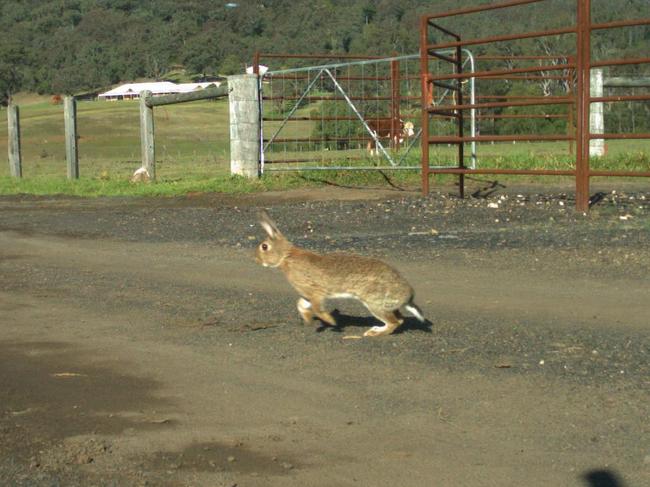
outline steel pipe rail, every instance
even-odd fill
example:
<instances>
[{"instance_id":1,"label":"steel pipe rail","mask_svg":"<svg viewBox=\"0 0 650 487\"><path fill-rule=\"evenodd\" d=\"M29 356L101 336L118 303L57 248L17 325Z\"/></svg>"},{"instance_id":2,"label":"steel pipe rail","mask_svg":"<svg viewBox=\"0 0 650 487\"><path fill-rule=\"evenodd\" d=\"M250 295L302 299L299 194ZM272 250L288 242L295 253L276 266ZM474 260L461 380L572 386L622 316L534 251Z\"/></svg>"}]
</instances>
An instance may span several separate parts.
<instances>
[{"instance_id":1,"label":"steel pipe rail","mask_svg":"<svg viewBox=\"0 0 650 487\"><path fill-rule=\"evenodd\" d=\"M489 174L500 175L529 175L552 176L575 176L576 172L575 170L552 170L530 169L496 169L484 168L480 169L458 168L430 168L428 172L431 174L445 174L468 175L485 175Z\"/></svg>"},{"instance_id":2,"label":"steel pipe rail","mask_svg":"<svg viewBox=\"0 0 650 487\"><path fill-rule=\"evenodd\" d=\"M569 105L576 102L570 97L562 97L557 99L547 100L540 99L538 100L510 102L494 102L458 105L443 105L427 107L427 110L434 112L442 111L463 110L473 109L496 108L521 107L526 106L563 105Z\"/></svg>"},{"instance_id":3,"label":"steel pipe rail","mask_svg":"<svg viewBox=\"0 0 650 487\"><path fill-rule=\"evenodd\" d=\"M556 29L519 34L513 34L474 39L465 40L434 44L428 44L423 47L428 51L437 50L475 45L488 44L492 43L543 37L572 34L576 33L576 28L562 28L560 29Z\"/></svg>"},{"instance_id":4,"label":"steel pipe rail","mask_svg":"<svg viewBox=\"0 0 650 487\"><path fill-rule=\"evenodd\" d=\"M564 134L546 134L542 135L500 135L478 136L473 137L469 136L460 137L454 136L430 136L428 139L429 144L454 144L472 142L500 142L523 141L558 141L573 140L574 137Z\"/></svg>"},{"instance_id":5,"label":"steel pipe rail","mask_svg":"<svg viewBox=\"0 0 650 487\"><path fill-rule=\"evenodd\" d=\"M594 97L590 97L590 103L603 102L614 102L637 101L650 101L650 94L645 95L632 95L612 96Z\"/></svg>"},{"instance_id":6,"label":"steel pipe rail","mask_svg":"<svg viewBox=\"0 0 650 487\"><path fill-rule=\"evenodd\" d=\"M650 64L650 57L592 60L592 33L602 30L650 25L650 18L622 20L599 23L593 22L591 16L591 0L574 0L570 2L575 9L576 19L575 24L552 29L513 33L503 33L481 38L465 38L461 32L455 32L439 21L446 18L536 4L546 0L512 0L499 3L458 9L420 17L420 54L422 94L422 131L427 136L422 138L422 192L428 193L430 174L454 174L460 176L459 185L462 196L463 176L473 174L536 175L569 176L575 178L576 196L576 210L585 211L589 208L589 177L650 177L650 171L630 171L594 170L590 168L590 140L615 140L650 139L650 133L591 133L590 128L591 105L597 103L644 102L650 101L650 94L628 94L616 96L591 96L590 89L591 71L596 68ZM467 142L507 142L513 141L564 141L575 142L575 167L569 170L465 168L461 149L457 162L458 167L436 168L429 167L429 146L437 144L454 144L460 147ZM456 135L435 136L429 133L430 118L436 116L448 118L460 125L464 110L480 110L543 105L567 105L568 113L540 114L479 114L477 119L568 119L568 134L528 134L463 136L461 128ZM498 68L465 73L455 70L443 74L430 72L430 62L457 61L450 56L433 55L431 51L473 45L484 45L550 36L571 36L575 38L575 51L565 55L525 55L519 56L489 55L477 56L477 60L491 63ZM536 98L525 96L479 96L481 102L463 103L461 96L456 98L452 104L434 105L432 93L436 86L466 79L490 81L502 80L552 80L570 83L569 96ZM499 69L495 61L547 61L545 66L521 66L509 69ZM452 39L440 39L430 42L429 29ZM550 64L555 60L561 60L561 64ZM561 69L565 73L552 75ZM573 143L569 148L573 154Z\"/></svg>"},{"instance_id":7,"label":"steel pipe rail","mask_svg":"<svg viewBox=\"0 0 650 487\"><path fill-rule=\"evenodd\" d=\"M454 10L443 13L431 15L425 15L424 18L426 22L432 19L436 19L448 17L482 12L492 10L508 8L541 2L545 0L514 0L497 4L485 5Z\"/></svg>"},{"instance_id":8,"label":"steel pipe rail","mask_svg":"<svg viewBox=\"0 0 650 487\"><path fill-rule=\"evenodd\" d=\"M493 76L506 76L510 74L516 74L540 72L551 71L558 71L568 69L575 69L576 67L575 63L566 63L568 64L556 65L552 65L532 67L517 68L506 70L495 70L479 71L472 73L463 73L431 76L430 80L441 81L453 79L476 78L489 78Z\"/></svg>"},{"instance_id":9,"label":"steel pipe rail","mask_svg":"<svg viewBox=\"0 0 650 487\"><path fill-rule=\"evenodd\" d=\"M588 134L589 139L595 139L618 140L635 140L650 139L650 133L622 133L624 134L616 133L603 133L601 134Z\"/></svg>"},{"instance_id":10,"label":"steel pipe rail","mask_svg":"<svg viewBox=\"0 0 650 487\"><path fill-rule=\"evenodd\" d=\"M637 26L650 25L650 18L646 19L640 19L619 21L615 21L606 23L593 24L589 27L591 31L615 28Z\"/></svg>"}]
</instances>

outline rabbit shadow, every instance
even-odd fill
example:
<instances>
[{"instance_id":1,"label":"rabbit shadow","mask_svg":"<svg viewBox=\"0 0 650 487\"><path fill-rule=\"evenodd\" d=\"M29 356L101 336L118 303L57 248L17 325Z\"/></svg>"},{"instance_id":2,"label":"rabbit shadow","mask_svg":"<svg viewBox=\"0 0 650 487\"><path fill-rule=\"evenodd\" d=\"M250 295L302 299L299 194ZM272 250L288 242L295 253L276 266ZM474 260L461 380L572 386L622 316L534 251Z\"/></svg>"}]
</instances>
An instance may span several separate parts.
<instances>
[{"instance_id":1,"label":"rabbit shadow","mask_svg":"<svg viewBox=\"0 0 650 487\"><path fill-rule=\"evenodd\" d=\"M336 322L336 326L332 326L319 321L319 325L316 330L318 333L328 331L339 333L343 333L348 328L359 328L368 329L374 326L382 326L383 322L372 316L354 316L343 314L336 308L330 313ZM392 333L396 335L409 331L419 331L427 333L432 333L432 329L433 323L427 319L423 323L411 316L405 316L403 324Z\"/></svg>"}]
</instances>

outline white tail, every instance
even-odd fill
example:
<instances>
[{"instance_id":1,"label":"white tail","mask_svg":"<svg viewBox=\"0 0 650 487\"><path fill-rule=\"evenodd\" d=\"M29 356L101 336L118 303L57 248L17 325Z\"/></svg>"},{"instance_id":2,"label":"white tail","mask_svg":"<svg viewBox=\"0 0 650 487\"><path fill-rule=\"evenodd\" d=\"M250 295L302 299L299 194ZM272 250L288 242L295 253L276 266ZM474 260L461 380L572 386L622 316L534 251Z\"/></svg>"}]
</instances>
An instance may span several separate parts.
<instances>
[{"instance_id":1,"label":"white tail","mask_svg":"<svg viewBox=\"0 0 650 487\"><path fill-rule=\"evenodd\" d=\"M407 310L415 317L421 322L425 322L426 321L423 315L421 310L413 303L409 303L403 307Z\"/></svg>"}]
</instances>

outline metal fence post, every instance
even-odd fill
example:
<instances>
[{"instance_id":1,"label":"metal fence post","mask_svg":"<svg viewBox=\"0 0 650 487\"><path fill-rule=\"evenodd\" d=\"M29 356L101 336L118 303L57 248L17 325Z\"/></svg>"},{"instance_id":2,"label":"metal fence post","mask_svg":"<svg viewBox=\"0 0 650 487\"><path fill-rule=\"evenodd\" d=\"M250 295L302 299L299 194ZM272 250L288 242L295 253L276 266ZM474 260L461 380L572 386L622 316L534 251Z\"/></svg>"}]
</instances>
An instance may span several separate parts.
<instances>
[{"instance_id":1,"label":"metal fence post","mask_svg":"<svg viewBox=\"0 0 650 487\"><path fill-rule=\"evenodd\" d=\"M154 128L154 124L153 107L147 104L148 98L152 96L151 91L144 91L140 93L140 119L141 141L141 151L142 165L147 171L151 181L155 181L156 176L155 171L155 151Z\"/></svg>"},{"instance_id":2,"label":"metal fence post","mask_svg":"<svg viewBox=\"0 0 650 487\"><path fill-rule=\"evenodd\" d=\"M64 116L65 136L67 171L67 175L68 179L79 179L79 170L77 138L76 102L75 98L72 96L66 96L64 99Z\"/></svg>"},{"instance_id":3,"label":"metal fence post","mask_svg":"<svg viewBox=\"0 0 650 487\"><path fill-rule=\"evenodd\" d=\"M577 0L577 64L576 68L577 74L577 95L576 146L576 209L583 212L589 210L589 144L590 136L589 129L590 107L590 62L591 4L590 0Z\"/></svg>"},{"instance_id":4,"label":"metal fence post","mask_svg":"<svg viewBox=\"0 0 650 487\"><path fill-rule=\"evenodd\" d=\"M420 59L421 93L421 170L422 192L425 197L429 192L429 179L430 175L429 162L429 108L432 103L429 96L429 56L427 48L428 40L428 19L423 15L420 20Z\"/></svg>"},{"instance_id":5,"label":"metal fence post","mask_svg":"<svg viewBox=\"0 0 650 487\"><path fill-rule=\"evenodd\" d=\"M390 61L391 73L391 104L390 108L391 112L390 145L394 150L399 150L402 127L400 109L400 103L401 99L400 92L400 68L399 61L395 60Z\"/></svg>"},{"instance_id":6,"label":"metal fence post","mask_svg":"<svg viewBox=\"0 0 650 487\"><path fill-rule=\"evenodd\" d=\"M247 74L228 77L228 84L230 91L229 99L230 131L231 173L253 178L260 176L260 156L261 144L259 91L258 86L258 76Z\"/></svg>"},{"instance_id":7,"label":"metal fence post","mask_svg":"<svg viewBox=\"0 0 650 487\"><path fill-rule=\"evenodd\" d=\"M22 178L22 173L21 155L20 134L19 110L18 106L9 104L7 108L8 126L8 153L11 177Z\"/></svg>"},{"instance_id":8,"label":"metal fence post","mask_svg":"<svg viewBox=\"0 0 650 487\"><path fill-rule=\"evenodd\" d=\"M457 150L458 152L458 165L459 169L465 169L464 142L464 110L458 110L457 113L458 116L457 120L458 126L457 131L459 142ZM462 74L463 70L462 55L462 46L460 45L456 47L455 62L455 72L458 74ZM459 106L464 104L462 89L463 78L457 78L457 93L456 102ZM459 173L459 197L463 200L465 193L465 177L463 173ZM460 36L455 36L456 40L460 42Z\"/></svg>"}]
</instances>

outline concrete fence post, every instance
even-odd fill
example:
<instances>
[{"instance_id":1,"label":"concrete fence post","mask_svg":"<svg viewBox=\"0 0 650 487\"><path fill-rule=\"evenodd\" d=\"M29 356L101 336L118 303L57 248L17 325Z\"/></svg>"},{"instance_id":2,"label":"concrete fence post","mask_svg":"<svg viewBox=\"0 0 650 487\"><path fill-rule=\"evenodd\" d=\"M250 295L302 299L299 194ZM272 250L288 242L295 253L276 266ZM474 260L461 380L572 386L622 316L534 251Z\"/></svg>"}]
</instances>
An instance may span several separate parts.
<instances>
[{"instance_id":1,"label":"concrete fence post","mask_svg":"<svg viewBox=\"0 0 650 487\"><path fill-rule=\"evenodd\" d=\"M153 107L147 105L147 99L153 95L150 91L144 91L140 93L140 119L141 141L141 152L142 166L147 170L150 181L155 181L156 176L155 171L155 153L154 130L154 122Z\"/></svg>"},{"instance_id":2,"label":"concrete fence post","mask_svg":"<svg viewBox=\"0 0 650 487\"><path fill-rule=\"evenodd\" d=\"M230 132L231 174L241 175L252 178L259 177L260 173L260 150L261 146L260 133L260 109L258 83L258 76L254 74L228 76L229 98Z\"/></svg>"},{"instance_id":3,"label":"concrete fence post","mask_svg":"<svg viewBox=\"0 0 650 487\"><path fill-rule=\"evenodd\" d=\"M22 178L21 150L20 137L19 109L18 106L9 104L7 108L8 126L8 154L11 176L17 178Z\"/></svg>"},{"instance_id":4,"label":"concrete fence post","mask_svg":"<svg viewBox=\"0 0 650 487\"><path fill-rule=\"evenodd\" d=\"M68 179L79 179L79 174L78 149L77 140L78 142L77 132L76 101L73 96L66 96L64 99L64 116L65 138L67 169L67 175Z\"/></svg>"},{"instance_id":5,"label":"concrete fence post","mask_svg":"<svg viewBox=\"0 0 650 487\"><path fill-rule=\"evenodd\" d=\"M589 131L593 134L600 134L604 133L604 102L596 102L591 104L590 109ZM603 69L592 69L590 76L590 91L591 97L603 97ZM606 152L605 139L591 139L589 143L589 152L590 156L603 157Z\"/></svg>"}]
</instances>

